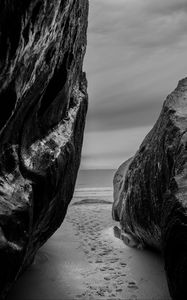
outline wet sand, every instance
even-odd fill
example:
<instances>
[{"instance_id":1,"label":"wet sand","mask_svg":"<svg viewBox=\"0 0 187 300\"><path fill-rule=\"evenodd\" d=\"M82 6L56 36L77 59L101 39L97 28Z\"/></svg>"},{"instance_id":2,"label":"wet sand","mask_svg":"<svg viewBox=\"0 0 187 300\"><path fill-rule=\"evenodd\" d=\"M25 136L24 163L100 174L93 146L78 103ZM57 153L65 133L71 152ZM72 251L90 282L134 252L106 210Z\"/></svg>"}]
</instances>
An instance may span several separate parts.
<instances>
[{"instance_id":1,"label":"wet sand","mask_svg":"<svg viewBox=\"0 0 187 300\"><path fill-rule=\"evenodd\" d=\"M139 250L127 247L122 241L114 237L113 228L116 224L111 217L112 196L110 191L106 189L102 197L101 189L95 190L93 199L93 191L89 194L87 190L88 198L81 197L81 192L79 189L70 206L64 223L48 242L39 250L35 262L22 277L18 280L9 297L8 300L52 300L87 299L91 300L98 299L116 299L163 300L170 299L165 276L163 262L161 256L155 253L145 250Z\"/></svg>"}]
</instances>

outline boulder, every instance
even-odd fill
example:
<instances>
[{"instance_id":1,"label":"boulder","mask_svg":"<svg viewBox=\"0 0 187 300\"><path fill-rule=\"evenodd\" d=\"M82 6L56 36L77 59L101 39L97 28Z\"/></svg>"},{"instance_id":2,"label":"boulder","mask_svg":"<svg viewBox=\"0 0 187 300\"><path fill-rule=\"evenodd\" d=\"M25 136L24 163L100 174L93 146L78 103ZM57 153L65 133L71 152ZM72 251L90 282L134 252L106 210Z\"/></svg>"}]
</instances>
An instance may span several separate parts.
<instances>
[{"instance_id":1,"label":"boulder","mask_svg":"<svg viewBox=\"0 0 187 300\"><path fill-rule=\"evenodd\" d=\"M15 0L11 1L3 0L0 4L0 99L1 106L0 115L0 299L4 299L12 285L25 268L31 264L37 251L56 230L61 224L65 216L68 205L73 195L76 178L80 162L81 151L87 106L87 83L85 75L82 71L83 60L86 48L86 39L88 8L88 0Z\"/></svg>"},{"instance_id":2,"label":"boulder","mask_svg":"<svg viewBox=\"0 0 187 300\"><path fill-rule=\"evenodd\" d=\"M174 299L187 299L187 291L186 287L187 277L187 77L179 82L177 87L166 99L159 117L155 125L145 138L136 154L129 160L120 166L114 177L114 199L112 215L115 220L120 222L122 231L128 234L142 245L157 249L161 251L164 257L166 274L171 297Z\"/></svg>"}]
</instances>

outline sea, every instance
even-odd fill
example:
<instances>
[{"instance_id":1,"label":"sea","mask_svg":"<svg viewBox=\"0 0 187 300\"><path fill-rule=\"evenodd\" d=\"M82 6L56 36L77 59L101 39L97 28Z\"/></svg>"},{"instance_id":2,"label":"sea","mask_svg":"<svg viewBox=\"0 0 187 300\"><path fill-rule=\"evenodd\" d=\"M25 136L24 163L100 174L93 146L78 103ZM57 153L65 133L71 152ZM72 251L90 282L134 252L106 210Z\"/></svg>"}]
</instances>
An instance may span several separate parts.
<instances>
[{"instance_id":1,"label":"sea","mask_svg":"<svg viewBox=\"0 0 187 300\"><path fill-rule=\"evenodd\" d=\"M116 171L117 170L111 169L107 169L103 170L101 169L97 169L85 170L83 169L79 171L76 183L74 194L74 198L85 198L83 197L90 198L108 198L112 199L113 193L113 178Z\"/></svg>"}]
</instances>

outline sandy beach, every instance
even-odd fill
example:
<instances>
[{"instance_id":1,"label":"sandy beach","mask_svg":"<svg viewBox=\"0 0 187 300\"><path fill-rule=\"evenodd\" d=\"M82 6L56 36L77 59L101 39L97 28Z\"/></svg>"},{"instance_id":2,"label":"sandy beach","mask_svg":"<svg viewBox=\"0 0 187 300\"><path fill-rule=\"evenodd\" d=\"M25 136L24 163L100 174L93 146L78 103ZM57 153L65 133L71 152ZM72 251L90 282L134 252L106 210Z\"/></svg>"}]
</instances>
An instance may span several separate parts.
<instances>
[{"instance_id":1,"label":"sandy beach","mask_svg":"<svg viewBox=\"0 0 187 300\"><path fill-rule=\"evenodd\" d=\"M169 300L170 298L167 286L162 258L158 253L151 252L147 250L140 250L127 247L122 241L114 237L113 228L117 224L111 219L112 196L112 191L111 180L113 176L112 171L105 171L111 174L108 174L108 181L102 180L103 172L96 172L89 177L87 173L79 175L77 182L76 190L65 220L59 229L43 247L39 250L34 263L21 277L14 286L8 300L60 300L81 299L85 300L104 299L113 299L117 300L121 299L158 300Z\"/></svg>"}]
</instances>

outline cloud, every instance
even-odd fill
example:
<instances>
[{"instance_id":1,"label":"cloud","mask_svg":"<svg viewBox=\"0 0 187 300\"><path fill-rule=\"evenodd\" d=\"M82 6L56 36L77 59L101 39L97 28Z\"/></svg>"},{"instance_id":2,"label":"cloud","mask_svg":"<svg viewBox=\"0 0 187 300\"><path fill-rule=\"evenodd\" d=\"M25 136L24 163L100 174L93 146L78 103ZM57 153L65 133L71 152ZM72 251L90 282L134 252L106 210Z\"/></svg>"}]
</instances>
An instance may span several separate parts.
<instances>
[{"instance_id":1,"label":"cloud","mask_svg":"<svg viewBox=\"0 0 187 300\"><path fill-rule=\"evenodd\" d=\"M90 0L90 8L88 34L88 43L84 66L88 80L89 105L83 149L82 168L116 168L136 151L149 128L154 124L160 112L164 99L177 85L178 80L187 76L187 62L186 58L187 40L187 0Z\"/></svg>"},{"instance_id":2,"label":"cloud","mask_svg":"<svg viewBox=\"0 0 187 300\"><path fill-rule=\"evenodd\" d=\"M106 130L104 131L119 130L125 128L129 128L133 127L149 125L156 121L160 111L161 103L155 100L154 102L140 102L133 106L127 106L120 104L119 102L117 106L114 101L107 107L105 102L101 103L97 110L95 109L89 111L87 120L86 129L88 131L93 131Z\"/></svg>"},{"instance_id":3,"label":"cloud","mask_svg":"<svg viewBox=\"0 0 187 300\"><path fill-rule=\"evenodd\" d=\"M187 4L185 1L171 0L162 1L148 0L126 0L120 1L96 0L90 3L90 13L94 15L90 20L90 34L93 34L99 44L108 43L117 42L121 44L125 41L127 47L135 47L139 46L144 49L149 48L153 48L161 46L173 44L173 45L186 35L186 28L187 20L186 16L187 12Z\"/></svg>"},{"instance_id":4,"label":"cloud","mask_svg":"<svg viewBox=\"0 0 187 300\"><path fill-rule=\"evenodd\" d=\"M87 130L93 130L112 129L113 125L115 129L125 126L129 127L146 124L154 122L157 115L165 98L176 86L179 79L186 76L187 66L186 56L187 40L187 2L182 0L95 0L90 2L90 9L87 54L85 60L85 67L88 76L89 96L90 99ZM125 123L122 119L126 119Z\"/></svg>"},{"instance_id":5,"label":"cloud","mask_svg":"<svg viewBox=\"0 0 187 300\"><path fill-rule=\"evenodd\" d=\"M144 0L143 3L145 8L151 13L162 15L175 15L179 13L186 14L187 12L187 4L186 0L160 0L154 1Z\"/></svg>"},{"instance_id":6,"label":"cloud","mask_svg":"<svg viewBox=\"0 0 187 300\"><path fill-rule=\"evenodd\" d=\"M135 154L142 140L150 130L150 126L145 126L143 127L139 127L114 131L107 132L103 131L97 132L89 132L85 134L83 153L82 158L81 167L85 169L90 169L94 168L99 169L109 168L114 169L118 168L121 163Z\"/></svg>"}]
</instances>

